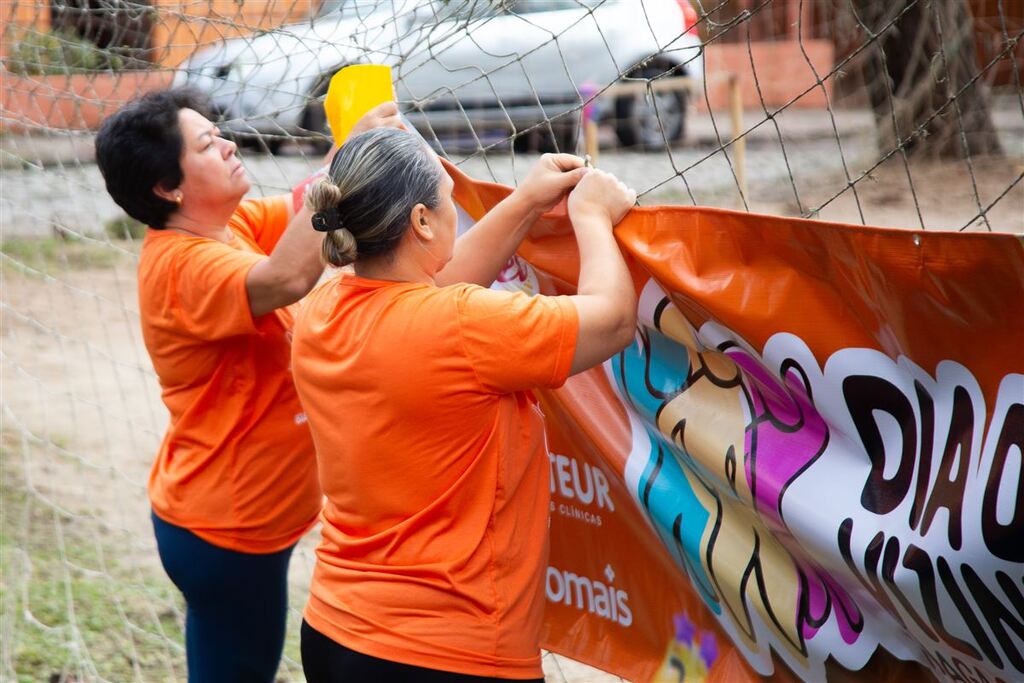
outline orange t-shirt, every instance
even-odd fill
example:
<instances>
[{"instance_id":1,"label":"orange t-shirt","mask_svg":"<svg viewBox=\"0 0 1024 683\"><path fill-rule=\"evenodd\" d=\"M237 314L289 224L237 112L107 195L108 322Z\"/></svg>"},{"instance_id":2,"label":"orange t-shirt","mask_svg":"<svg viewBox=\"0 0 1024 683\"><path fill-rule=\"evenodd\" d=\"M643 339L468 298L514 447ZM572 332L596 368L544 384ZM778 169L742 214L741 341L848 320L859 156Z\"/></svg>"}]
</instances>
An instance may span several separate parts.
<instances>
[{"instance_id":1,"label":"orange t-shirt","mask_svg":"<svg viewBox=\"0 0 1024 683\"><path fill-rule=\"evenodd\" d=\"M375 281L342 274L322 284L308 296L297 319L293 351L295 382L310 421L326 503L322 516L323 528L305 618L313 628L351 649L383 659L470 675L528 678L542 677L538 640L544 608L542 577L547 558L549 499L548 464L540 412L529 389L560 386L568 376L579 326L575 307L567 297L535 297L465 285L440 288L424 284Z\"/></svg>"},{"instance_id":2,"label":"orange t-shirt","mask_svg":"<svg viewBox=\"0 0 1024 683\"><path fill-rule=\"evenodd\" d=\"M165 230L147 230L139 262L139 299L143 336L162 388L162 398L170 413L170 423L150 474L148 489L153 511L165 521L186 528L214 545L241 552L270 553L294 544L315 522L322 503L316 470L314 448L292 380L290 368L290 338L294 313L286 307L253 319L244 282L250 268L272 250L289 220L286 198L244 201L228 223L235 237L227 243Z\"/></svg>"}]
</instances>

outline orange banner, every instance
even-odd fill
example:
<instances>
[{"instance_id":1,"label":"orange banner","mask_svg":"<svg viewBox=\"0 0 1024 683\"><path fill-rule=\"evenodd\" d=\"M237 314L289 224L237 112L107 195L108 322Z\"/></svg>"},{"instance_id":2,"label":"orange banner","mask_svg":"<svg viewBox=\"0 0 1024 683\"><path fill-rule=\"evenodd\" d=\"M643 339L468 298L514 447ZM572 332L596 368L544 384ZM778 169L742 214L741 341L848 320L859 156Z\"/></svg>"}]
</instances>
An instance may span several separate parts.
<instances>
[{"instance_id":1,"label":"orange banner","mask_svg":"<svg viewBox=\"0 0 1024 683\"><path fill-rule=\"evenodd\" d=\"M540 397L546 418L550 465L552 550L546 576L547 612L543 646L635 681L847 680L853 673L872 681L943 680L981 683L1024 679L1024 244L1020 236L916 232L824 223L702 208L656 207L635 209L615 230L639 291L639 326L635 343L607 363ZM563 208L541 219L495 286L545 293L573 293L579 255ZM507 187L475 182L449 167L457 181L455 198L469 219L477 219L510 192Z\"/></svg>"}]
</instances>

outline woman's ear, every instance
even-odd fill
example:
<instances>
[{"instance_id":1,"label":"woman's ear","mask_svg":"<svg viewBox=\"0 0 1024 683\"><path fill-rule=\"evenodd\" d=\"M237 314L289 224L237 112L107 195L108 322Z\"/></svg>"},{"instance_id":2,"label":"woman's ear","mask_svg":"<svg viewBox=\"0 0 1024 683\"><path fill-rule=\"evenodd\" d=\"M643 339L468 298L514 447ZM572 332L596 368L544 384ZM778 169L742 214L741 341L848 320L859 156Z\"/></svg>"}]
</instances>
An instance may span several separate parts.
<instances>
[{"instance_id":1,"label":"woman's ear","mask_svg":"<svg viewBox=\"0 0 1024 683\"><path fill-rule=\"evenodd\" d=\"M158 197L167 201L173 202L180 205L182 203L183 195L180 189L176 188L169 190L158 184L153 187L153 193Z\"/></svg>"},{"instance_id":2,"label":"woman's ear","mask_svg":"<svg viewBox=\"0 0 1024 683\"><path fill-rule=\"evenodd\" d=\"M410 212L410 223L417 236L424 241L432 241L435 236L430 224L428 212L428 208L423 203L417 203Z\"/></svg>"}]
</instances>

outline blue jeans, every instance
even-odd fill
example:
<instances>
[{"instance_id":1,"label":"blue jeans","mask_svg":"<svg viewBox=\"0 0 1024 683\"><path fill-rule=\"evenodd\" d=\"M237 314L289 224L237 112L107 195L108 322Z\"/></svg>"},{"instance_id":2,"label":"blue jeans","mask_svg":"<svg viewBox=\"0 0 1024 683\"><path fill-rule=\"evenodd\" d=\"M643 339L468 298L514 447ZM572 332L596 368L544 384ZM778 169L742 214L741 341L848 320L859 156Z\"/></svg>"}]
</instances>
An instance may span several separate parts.
<instances>
[{"instance_id":1,"label":"blue jeans","mask_svg":"<svg viewBox=\"0 0 1024 683\"><path fill-rule=\"evenodd\" d=\"M208 543L186 529L170 524L153 513L152 518L160 558L167 574L184 596L187 608L185 635L189 683L273 683L283 648L287 613L287 569L293 546L278 552L266 554L250 554L225 549Z\"/></svg>"}]
</instances>

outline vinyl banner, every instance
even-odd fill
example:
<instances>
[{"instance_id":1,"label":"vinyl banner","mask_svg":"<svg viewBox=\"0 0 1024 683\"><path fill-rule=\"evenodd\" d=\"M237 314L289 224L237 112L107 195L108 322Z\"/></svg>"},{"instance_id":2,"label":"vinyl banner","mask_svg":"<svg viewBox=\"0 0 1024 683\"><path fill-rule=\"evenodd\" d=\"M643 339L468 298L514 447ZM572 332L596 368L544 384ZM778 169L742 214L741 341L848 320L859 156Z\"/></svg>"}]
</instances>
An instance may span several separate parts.
<instances>
[{"instance_id":1,"label":"vinyl banner","mask_svg":"<svg viewBox=\"0 0 1024 683\"><path fill-rule=\"evenodd\" d=\"M700 208L637 207L614 231L632 272L640 303L636 342L605 364L540 397L547 425L551 496L551 555L546 577L545 647L635 681L833 680L994 682L1024 680L1024 244L1020 236L917 232L843 225ZM578 273L578 253L563 207L540 220L496 285L549 294L572 294ZM510 191L505 187L472 181L451 167L460 208L476 220Z\"/></svg>"}]
</instances>

